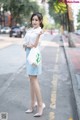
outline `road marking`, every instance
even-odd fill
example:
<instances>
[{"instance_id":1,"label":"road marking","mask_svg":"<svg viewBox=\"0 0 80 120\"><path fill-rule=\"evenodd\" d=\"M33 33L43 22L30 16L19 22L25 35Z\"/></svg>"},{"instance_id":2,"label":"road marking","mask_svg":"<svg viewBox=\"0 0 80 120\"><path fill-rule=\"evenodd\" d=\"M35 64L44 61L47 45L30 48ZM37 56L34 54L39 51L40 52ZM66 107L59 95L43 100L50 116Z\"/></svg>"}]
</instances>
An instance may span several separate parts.
<instances>
[{"instance_id":1,"label":"road marking","mask_svg":"<svg viewBox=\"0 0 80 120\"><path fill-rule=\"evenodd\" d=\"M74 120L71 118L69 118L69 120Z\"/></svg>"},{"instance_id":2,"label":"road marking","mask_svg":"<svg viewBox=\"0 0 80 120\"><path fill-rule=\"evenodd\" d=\"M11 84L15 78L17 74L18 74L25 68L25 64L23 64L16 72L12 74L12 75L4 84L0 89L0 97L2 95Z\"/></svg>"},{"instance_id":3,"label":"road marking","mask_svg":"<svg viewBox=\"0 0 80 120\"><path fill-rule=\"evenodd\" d=\"M58 67L59 53L59 47L58 47L56 56L55 65L53 73L53 79L51 83L52 84L51 97L50 107L52 110L53 111L49 113L49 120L54 120L55 116L54 108L55 110L56 108L56 94L57 90L58 76Z\"/></svg>"},{"instance_id":4,"label":"road marking","mask_svg":"<svg viewBox=\"0 0 80 120\"><path fill-rule=\"evenodd\" d=\"M13 73L13 74L4 84L0 89L0 96L3 94L10 85L13 80L14 80L16 73Z\"/></svg>"},{"instance_id":5,"label":"road marking","mask_svg":"<svg viewBox=\"0 0 80 120\"><path fill-rule=\"evenodd\" d=\"M23 71L24 68L25 70L26 65L24 64L17 70L16 74L18 74Z\"/></svg>"},{"instance_id":6,"label":"road marking","mask_svg":"<svg viewBox=\"0 0 80 120\"><path fill-rule=\"evenodd\" d=\"M54 120L55 116L54 117L54 112L50 112L49 115L50 120Z\"/></svg>"}]
</instances>

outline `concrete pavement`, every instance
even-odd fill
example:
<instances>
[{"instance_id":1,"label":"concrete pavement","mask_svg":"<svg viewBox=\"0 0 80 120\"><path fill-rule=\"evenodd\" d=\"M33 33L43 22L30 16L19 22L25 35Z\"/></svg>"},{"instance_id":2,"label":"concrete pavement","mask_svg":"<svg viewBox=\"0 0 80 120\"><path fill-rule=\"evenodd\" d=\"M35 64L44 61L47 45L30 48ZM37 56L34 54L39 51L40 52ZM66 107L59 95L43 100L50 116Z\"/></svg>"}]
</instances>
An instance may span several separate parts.
<instances>
[{"instance_id":1,"label":"concrete pavement","mask_svg":"<svg viewBox=\"0 0 80 120\"><path fill-rule=\"evenodd\" d=\"M37 119L33 117L33 113L34 115L36 111L34 111L31 115L29 114L25 114L25 110L29 107L28 105L30 104L30 100L29 97L30 99L29 87L29 83L27 79L26 78L26 71L25 73L26 69L25 66L22 66L22 67L18 69L19 70L8 79L8 77L9 76L4 76L7 77L7 79L5 83L1 86L0 91L0 112L6 112L7 110L8 114L9 120L18 120L16 119L23 120L21 119L25 120L28 119L33 120ZM40 76L40 83L42 88L42 92L45 97L43 98L46 105L46 108L48 109L45 109L44 114L41 118L37 118L40 120L40 119L43 120L49 120L49 116L48 113L49 113L51 109L49 105L50 105L50 96L51 86L51 82L53 75L53 71L55 60L54 58L56 58L56 54L58 47L56 48L50 47L46 47L43 51L43 54L45 62L44 61L45 67L43 68L44 70L44 72L42 76ZM48 42L48 46L50 45L51 46L54 45L54 43L51 43L51 45L50 44L50 42ZM45 57L51 58L49 60L45 59ZM52 56L53 50L55 54L54 53L53 58ZM43 43L41 44L44 44L43 47L46 45ZM50 119L52 116L53 115L50 115ZM46 57L46 52L48 53ZM5 77L4 80L5 82ZM47 91L46 93L44 92ZM52 104L51 105L52 107ZM45 114L46 113L48 114Z\"/></svg>"},{"instance_id":2,"label":"concrete pavement","mask_svg":"<svg viewBox=\"0 0 80 120\"><path fill-rule=\"evenodd\" d=\"M13 44L20 44L18 45L22 44L23 40L22 38L15 38L13 37L11 38L8 36L5 37L0 35L0 49L2 49L9 46Z\"/></svg>"},{"instance_id":3,"label":"concrete pavement","mask_svg":"<svg viewBox=\"0 0 80 120\"><path fill-rule=\"evenodd\" d=\"M68 38L67 37L63 35L62 37L64 49L67 62L70 74L72 80L72 84L75 98L77 107L78 114L79 120L80 120L80 36L78 36L74 34L73 35L75 47L70 47L72 48L68 47Z\"/></svg>"},{"instance_id":4,"label":"concrete pavement","mask_svg":"<svg viewBox=\"0 0 80 120\"><path fill-rule=\"evenodd\" d=\"M72 110L72 106L74 106L75 106L75 102L75 100L73 103L73 94L71 82L69 74L67 68L67 66L64 54L63 49L60 45L60 41L59 37L54 37L54 40L43 41L41 44L42 44L43 66L43 73L40 77L39 75L39 81L40 83L43 96L43 101L44 101L46 105L46 109L44 111L44 115L40 118L37 119L41 120L78 120L77 118L73 119L73 116L76 115L75 107L74 108L74 110ZM25 72L26 70L25 65L20 68L19 68L17 72L12 75L6 74L0 76L1 80L2 81L3 81L4 78L4 84L3 82L0 83L2 84L0 90L0 112L6 112L7 110L8 114L9 120L18 120L16 119L23 120L29 119L31 120L35 120L36 118L33 117L33 115L36 111L30 115L26 114L25 115L25 110L29 107L30 101L29 96L30 98L29 87L29 82L26 78L26 74ZM12 76L9 78L7 77Z\"/></svg>"},{"instance_id":5,"label":"concrete pavement","mask_svg":"<svg viewBox=\"0 0 80 120\"><path fill-rule=\"evenodd\" d=\"M25 60L25 52L22 46L21 45L13 44L8 46L7 46L3 49L0 50L0 57L1 55L0 60L0 74L15 73L13 72L17 71L18 68L24 64Z\"/></svg>"}]
</instances>

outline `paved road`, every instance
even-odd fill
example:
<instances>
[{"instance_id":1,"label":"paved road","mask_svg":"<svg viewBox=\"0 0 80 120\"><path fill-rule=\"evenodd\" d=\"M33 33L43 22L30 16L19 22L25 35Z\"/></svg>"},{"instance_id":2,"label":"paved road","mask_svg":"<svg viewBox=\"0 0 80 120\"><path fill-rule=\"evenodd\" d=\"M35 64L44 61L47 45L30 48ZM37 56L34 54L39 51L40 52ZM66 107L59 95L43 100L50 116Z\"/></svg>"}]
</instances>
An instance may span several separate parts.
<instances>
[{"instance_id":1,"label":"paved road","mask_svg":"<svg viewBox=\"0 0 80 120\"><path fill-rule=\"evenodd\" d=\"M23 48L21 47L23 46L18 45L14 45L14 44L10 46L1 50L0 51L0 57L1 55L0 60L0 74L3 74L12 73L16 72L19 67L24 64L25 60L25 52Z\"/></svg>"},{"instance_id":2,"label":"paved road","mask_svg":"<svg viewBox=\"0 0 80 120\"><path fill-rule=\"evenodd\" d=\"M40 77L39 75L39 80L43 97L43 101L45 102L46 106L46 108L42 117L37 119L42 120L78 120L77 115L76 106L73 91L71 81L68 70L66 60L64 54L63 47L61 47L62 43L60 42L60 38L58 35L57 37L55 36L53 40L51 39L47 41L42 42L42 47L43 65L43 73ZM26 72L25 63L22 67L18 68L17 72L14 72L14 74L10 73L2 73L0 76L0 86L0 112L8 112L8 119L11 120L27 120L25 119L35 120L34 116L32 115L36 112L36 108L33 114L25 114L25 110L29 107L30 101L29 82L28 78L26 76ZM14 48L18 50L18 52L22 50L23 51L21 47L18 45L8 47L9 51L8 52L12 49L14 52ZM22 61L20 64L24 63L24 61L22 57ZM14 56L17 56L16 53L14 53ZM23 55L22 53L21 56Z\"/></svg>"}]
</instances>

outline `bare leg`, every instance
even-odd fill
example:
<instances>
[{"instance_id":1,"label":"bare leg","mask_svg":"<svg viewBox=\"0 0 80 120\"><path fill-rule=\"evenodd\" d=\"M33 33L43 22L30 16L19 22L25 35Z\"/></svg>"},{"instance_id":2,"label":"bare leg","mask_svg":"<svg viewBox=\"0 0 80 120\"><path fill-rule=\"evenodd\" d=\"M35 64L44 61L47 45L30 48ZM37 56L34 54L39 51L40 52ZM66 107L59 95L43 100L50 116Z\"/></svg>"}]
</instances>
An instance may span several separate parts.
<instances>
[{"instance_id":1,"label":"bare leg","mask_svg":"<svg viewBox=\"0 0 80 120\"><path fill-rule=\"evenodd\" d=\"M31 107L27 110L24 112L29 113L33 112L36 100L36 95L34 90L34 86L32 81L33 81L32 77L29 76L30 80L30 87L31 99Z\"/></svg>"},{"instance_id":2,"label":"bare leg","mask_svg":"<svg viewBox=\"0 0 80 120\"><path fill-rule=\"evenodd\" d=\"M35 99L35 95L37 100L38 106L38 113L42 113L43 112L42 109L43 111L42 104L42 98L39 84L37 77L38 76L30 76L30 80L31 90L31 95L32 103L33 103Z\"/></svg>"},{"instance_id":3,"label":"bare leg","mask_svg":"<svg viewBox=\"0 0 80 120\"><path fill-rule=\"evenodd\" d=\"M36 101L36 95L34 89L33 83L31 77L30 80L30 86L31 98L31 108L33 109L34 106Z\"/></svg>"}]
</instances>

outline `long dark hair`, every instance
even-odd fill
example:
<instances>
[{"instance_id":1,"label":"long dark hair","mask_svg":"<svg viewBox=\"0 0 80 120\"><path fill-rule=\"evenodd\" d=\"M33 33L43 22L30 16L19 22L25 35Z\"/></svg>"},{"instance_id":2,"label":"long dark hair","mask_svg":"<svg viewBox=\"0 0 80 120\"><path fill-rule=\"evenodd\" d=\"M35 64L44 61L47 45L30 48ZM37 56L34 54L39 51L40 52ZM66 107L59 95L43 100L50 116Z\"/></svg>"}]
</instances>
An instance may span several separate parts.
<instances>
[{"instance_id":1,"label":"long dark hair","mask_svg":"<svg viewBox=\"0 0 80 120\"><path fill-rule=\"evenodd\" d=\"M42 14L38 12L34 13L33 13L30 20L31 20L31 24L32 22L32 20L34 16L37 16L39 20L41 23L40 22L40 27L43 28L44 26L42 22L43 18Z\"/></svg>"}]
</instances>

